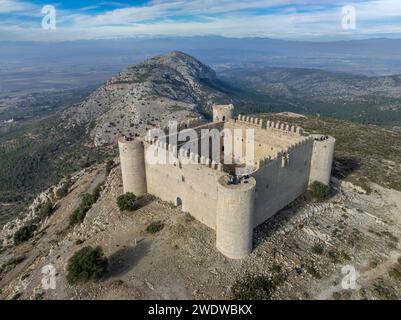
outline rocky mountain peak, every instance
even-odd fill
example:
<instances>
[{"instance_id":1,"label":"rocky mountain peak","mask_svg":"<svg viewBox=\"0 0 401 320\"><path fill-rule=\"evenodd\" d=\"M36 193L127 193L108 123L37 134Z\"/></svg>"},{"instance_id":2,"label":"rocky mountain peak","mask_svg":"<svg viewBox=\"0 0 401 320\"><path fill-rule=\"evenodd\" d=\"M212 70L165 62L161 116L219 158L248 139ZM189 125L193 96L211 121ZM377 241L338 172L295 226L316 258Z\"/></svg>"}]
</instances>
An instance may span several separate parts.
<instances>
[{"instance_id":1,"label":"rocky mountain peak","mask_svg":"<svg viewBox=\"0 0 401 320\"><path fill-rule=\"evenodd\" d=\"M173 51L164 55L158 56L151 59L145 62L151 64L158 64L166 66L178 71L184 76L201 80L207 80L213 82L216 80L216 75L215 71L208 66L205 65L195 58L189 55L179 51Z\"/></svg>"},{"instance_id":2,"label":"rocky mountain peak","mask_svg":"<svg viewBox=\"0 0 401 320\"><path fill-rule=\"evenodd\" d=\"M95 145L99 146L116 142L117 138L122 135L131 136L142 134L153 127L161 125L167 125L168 121L173 120L181 121L189 117L197 117L205 111L209 111L212 104L218 101L230 102L229 98L223 93L217 89L216 75L215 71L190 55L178 51L175 51L146 60L139 64L131 66L121 72L95 91L83 102L67 110L63 115L68 126L79 124L87 125Z\"/></svg>"}]
</instances>

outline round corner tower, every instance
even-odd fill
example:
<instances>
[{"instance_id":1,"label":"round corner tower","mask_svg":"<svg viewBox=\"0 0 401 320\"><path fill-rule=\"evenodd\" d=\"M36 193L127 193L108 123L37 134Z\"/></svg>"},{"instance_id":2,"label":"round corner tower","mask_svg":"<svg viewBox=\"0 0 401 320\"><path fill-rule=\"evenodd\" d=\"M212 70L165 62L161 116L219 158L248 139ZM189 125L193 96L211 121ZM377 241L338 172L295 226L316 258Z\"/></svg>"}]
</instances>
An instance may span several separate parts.
<instances>
[{"instance_id":1,"label":"round corner tower","mask_svg":"<svg viewBox=\"0 0 401 320\"><path fill-rule=\"evenodd\" d=\"M234 108L233 104L228 104L230 105L214 105L213 108L213 122L224 122L230 120L228 119L233 119L234 115Z\"/></svg>"},{"instance_id":2,"label":"round corner tower","mask_svg":"<svg viewBox=\"0 0 401 320\"><path fill-rule=\"evenodd\" d=\"M120 159L122 176L124 193L131 192L138 196L139 196L147 192L147 187L145 165L145 153L143 141L137 139L131 140L123 137L118 140Z\"/></svg>"},{"instance_id":3,"label":"round corner tower","mask_svg":"<svg viewBox=\"0 0 401 320\"><path fill-rule=\"evenodd\" d=\"M312 156L311 163L311 169L309 181L309 185L316 181L320 182L326 185L329 185L334 154L335 144L336 141L334 137L318 134L311 135L314 139Z\"/></svg>"},{"instance_id":4,"label":"round corner tower","mask_svg":"<svg viewBox=\"0 0 401 320\"><path fill-rule=\"evenodd\" d=\"M229 183L229 176L222 176L218 182L218 186L216 222L216 246L219 251L227 257L233 259L239 259L244 257L251 253L253 248L254 207L256 180L252 177L236 185Z\"/></svg>"}]
</instances>

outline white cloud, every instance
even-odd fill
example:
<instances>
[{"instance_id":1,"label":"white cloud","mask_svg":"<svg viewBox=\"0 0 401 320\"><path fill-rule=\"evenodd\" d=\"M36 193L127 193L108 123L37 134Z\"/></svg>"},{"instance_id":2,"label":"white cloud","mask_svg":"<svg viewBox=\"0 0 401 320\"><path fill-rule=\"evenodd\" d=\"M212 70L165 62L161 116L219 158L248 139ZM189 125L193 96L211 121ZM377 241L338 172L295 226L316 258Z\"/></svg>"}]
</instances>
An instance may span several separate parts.
<instances>
[{"instance_id":1,"label":"white cloud","mask_svg":"<svg viewBox=\"0 0 401 320\"><path fill-rule=\"evenodd\" d=\"M0 14L5 13L12 13L16 12L32 10L35 6L27 2L20 1L16 0L0 0Z\"/></svg>"},{"instance_id":2,"label":"white cloud","mask_svg":"<svg viewBox=\"0 0 401 320\"><path fill-rule=\"evenodd\" d=\"M341 28L341 5L353 2L336 0L326 1L326 5L317 0L253 0L243 1L221 0L155 0L144 6L120 8L96 15L91 15L81 10L75 12L67 11L58 11L58 29L50 33L46 33L40 29L40 20L35 28L27 24L19 24L15 22L7 27L7 39L11 36L17 39L36 40L64 40L104 38L166 35L164 36L218 35L239 37L248 36L264 36L278 38L321 38L341 36L361 36L371 37L397 33L401 35L400 26L395 23L393 19L401 19L401 0L370 0L363 2L354 2L357 10L357 30L350 32L344 32ZM277 13L252 14L249 9L264 9L271 8L288 5ZM175 18L180 16L195 16L200 19L192 21L180 21ZM297 13L295 3L309 9ZM0 4L4 1L14 4L18 1L0 0ZM0 32L6 30L4 24L0 26ZM5 37L0 34L0 40Z\"/></svg>"}]
</instances>

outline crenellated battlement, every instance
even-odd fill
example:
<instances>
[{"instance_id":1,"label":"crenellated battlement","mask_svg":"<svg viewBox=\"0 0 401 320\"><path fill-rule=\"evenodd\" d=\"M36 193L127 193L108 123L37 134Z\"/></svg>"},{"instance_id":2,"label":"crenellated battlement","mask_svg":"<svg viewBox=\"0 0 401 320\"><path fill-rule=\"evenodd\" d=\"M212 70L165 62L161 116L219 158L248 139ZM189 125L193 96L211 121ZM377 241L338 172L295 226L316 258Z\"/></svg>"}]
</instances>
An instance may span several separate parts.
<instances>
[{"instance_id":1,"label":"crenellated battlement","mask_svg":"<svg viewBox=\"0 0 401 320\"><path fill-rule=\"evenodd\" d=\"M176 145L170 144L164 141L157 138L150 139L147 135L143 141L154 148L153 153L155 157L161 156L165 158L167 162L171 164L196 165L196 164L204 166L210 168L214 170L223 171L223 165L207 157L201 156L187 149L183 148L178 149Z\"/></svg>"},{"instance_id":2,"label":"crenellated battlement","mask_svg":"<svg viewBox=\"0 0 401 320\"><path fill-rule=\"evenodd\" d=\"M288 148L278 151L274 157L270 156L258 160L257 164L257 168L258 170L269 165L275 161L281 161L282 167L285 167L289 162L291 157L291 153L295 151L297 149L308 144L313 144L314 140L313 136L303 137L300 141L290 145Z\"/></svg>"},{"instance_id":3,"label":"crenellated battlement","mask_svg":"<svg viewBox=\"0 0 401 320\"><path fill-rule=\"evenodd\" d=\"M242 115L238 115L237 119L237 123L244 123L256 126L260 128L274 130L278 130L283 131L287 133L301 135L303 134L303 130L301 127L278 121L266 120L262 120L264 119L254 117Z\"/></svg>"},{"instance_id":4,"label":"crenellated battlement","mask_svg":"<svg viewBox=\"0 0 401 320\"><path fill-rule=\"evenodd\" d=\"M197 126L201 125L205 123L205 121L203 117L198 117L196 118L192 118L178 123L178 131L189 128L193 128Z\"/></svg>"},{"instance_id":5,"label":"crenellated battlement","mask_svg":"<svg viewBox=\"0 0 401 320\"><path fill-rule=\"evenodd\" d=\"M260 159L257 163L257 169L263 168L264 167L270 164L273 160L271 156L269 156L263 159Z\"/></svg>"},{"instance_id":6,"label":"crenellated battlement","mask_svg":"<svg viewBox=\"0 0 401 320\"><path fill-rule=\"evenodd\" d=\"M266 123L266 128L268 129L272 129L284 131L288 133L296 134L298 135L302 135L303 131L304 130L300 127L295 125L290 125L290 124L278 121L274 122L275 121L268 120Z\"/></svg>"},{"instance_id":7,"label":"crenellated battlement","mask_svg":"<svg viewBox=\"0 0 401 320\"><path fill-rule=\"evenodd\" d=\"M192 118L179 122L176 124L176 128L177 132L179 132L186 129L193 128L194 128L201 125L205 123L205 119L202 117L198 117L196 118ZM164 133L165 135L169 135L171 132L170 133L171 128L174 128L174 126L170 127L171 126L165 126L163 127L156 127L151 129L146 132L145 136L150 136L151 138L153 132L160 131Z\"/></svg>"},{"instance_id":8,"label":"crenellated battlement","mask_svg":"<svg viewBox=\"0 0 401 320\"><path fill-rule=\"evenodd\" d=\"M237 122L250 124L253 125L257 126L261 128L263 127L263 119L243 115L239 114L237 118Z\"/></svg>"}]
</instances>

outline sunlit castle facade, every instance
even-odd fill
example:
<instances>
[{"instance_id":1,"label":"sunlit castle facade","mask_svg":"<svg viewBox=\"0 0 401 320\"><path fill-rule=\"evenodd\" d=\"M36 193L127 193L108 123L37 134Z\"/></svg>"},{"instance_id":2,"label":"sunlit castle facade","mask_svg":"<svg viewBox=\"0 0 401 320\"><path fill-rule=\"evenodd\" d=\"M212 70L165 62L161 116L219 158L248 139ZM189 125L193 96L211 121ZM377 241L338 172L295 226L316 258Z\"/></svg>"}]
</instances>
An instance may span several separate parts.
<instances>
[{"instance_id":1,"label":"sunlit castle facade","mask_svg":"<svg viewBox=\"0 0 401 320\"><path fill-rule=\"evenodd\" d=\"M150 131L146 136L134 139L120 138L119 143L120 157L124 192L131 192L138 196L148 193L156 196L163 200L182 206L182 210L189 213L196 219L216 231L216 248L228 258L236 259L243 258L253 250L253 229L271 217L306 191L309 185L315 181L329 185L335 144L335 138L324 135L305 135L301 128L284 123L269 121L242 115L234 117L234 105L214 105L213 110L213 122L206 123L202 118L190 119L177 125Z\"/></svg>"}]
</instances>

